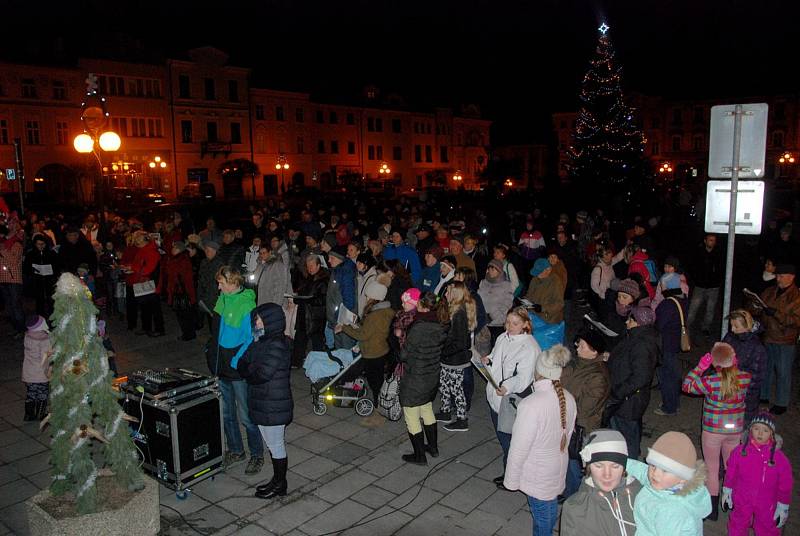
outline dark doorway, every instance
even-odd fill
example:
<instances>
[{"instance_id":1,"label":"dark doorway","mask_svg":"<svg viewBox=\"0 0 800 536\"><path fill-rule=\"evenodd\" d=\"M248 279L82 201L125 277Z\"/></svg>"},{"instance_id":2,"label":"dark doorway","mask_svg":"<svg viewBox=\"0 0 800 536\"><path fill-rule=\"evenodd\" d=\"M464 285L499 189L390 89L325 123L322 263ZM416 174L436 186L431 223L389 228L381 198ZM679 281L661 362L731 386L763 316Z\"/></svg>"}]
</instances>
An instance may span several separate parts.
<instances>
[{"instance_id":1,"label":"dark doorway","mask_svg":"<svg viewBox=\"0 0 800 536\"><path fill-rule=\"evenodd\" d=\"M278 195L278 176L274 174L267 175L263 175L263 188L265 196L271 196Z\"/></svg>"}]
</instances>

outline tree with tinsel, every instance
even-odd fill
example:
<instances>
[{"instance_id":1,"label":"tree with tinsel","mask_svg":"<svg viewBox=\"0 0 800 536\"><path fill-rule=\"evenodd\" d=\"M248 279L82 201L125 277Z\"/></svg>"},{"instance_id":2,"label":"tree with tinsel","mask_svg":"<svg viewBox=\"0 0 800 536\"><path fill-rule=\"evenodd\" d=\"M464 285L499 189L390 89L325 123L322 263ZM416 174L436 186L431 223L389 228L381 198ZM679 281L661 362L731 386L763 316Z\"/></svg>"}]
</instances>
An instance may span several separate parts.
<instances>
[{"instance_id":1,"label":"tree with tinsel","mask_svg":"<svg viewBox=\"0 0 800 536\"><path fill-rule=\"evenodd\" d=\"M68 494L75 498L77 512L81 514L96 512L98 504L96 485L99 471L110 474L122 490L135 491L143 488L143 477L139 467L138 458L126 421L132 419L124 413L118 403L119 395L112 389L112 377L109 371L107 355L97 331L96 310L89 291L79 278L66 272L59 278L54 295L52 373L50 384L50 416L46 419L52 430L51 453L52 474L51 495L58 496ZM104 460L101 468L99 460Z\"/></svg>"},{"instance_id":2,"label":"tree with tinsel","mask_svg":"<svg viewBox=\"0 0 800 536\"><path fill-rule=\"evenodd\" d=\"M644 165L643 154L645 140L642 132L635 123L633 109L624 102L622 90L622 70L615 60L615 53L608 34L609 27L604 23L599 28L600 33L595 55L583 80L580 95L581 105L573 134L573 143L568 152L568 169L573 183L583 189L585 193L594 196L598 195L627 200L643 191L648 175Z\"/></svg>"}]
</instances>

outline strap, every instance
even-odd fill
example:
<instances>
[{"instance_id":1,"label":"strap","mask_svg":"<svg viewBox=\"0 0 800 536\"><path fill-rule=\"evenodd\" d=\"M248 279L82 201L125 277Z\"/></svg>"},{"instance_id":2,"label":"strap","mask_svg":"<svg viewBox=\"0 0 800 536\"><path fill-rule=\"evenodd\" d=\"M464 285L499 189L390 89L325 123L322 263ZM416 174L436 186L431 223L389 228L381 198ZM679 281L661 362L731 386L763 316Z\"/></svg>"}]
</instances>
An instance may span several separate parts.
<instances>
[{"instance_id":1,"label":"strap","mask_svg":"<svg viewBox=\"0 0 800 536\"><path fill-rule=\"evenodd\" d=\"M677 299L673 297L669 297L668 299L674 302L678 310L682 329L685 329L684 317L681 306Z\"/></svg>"}]
</instances>

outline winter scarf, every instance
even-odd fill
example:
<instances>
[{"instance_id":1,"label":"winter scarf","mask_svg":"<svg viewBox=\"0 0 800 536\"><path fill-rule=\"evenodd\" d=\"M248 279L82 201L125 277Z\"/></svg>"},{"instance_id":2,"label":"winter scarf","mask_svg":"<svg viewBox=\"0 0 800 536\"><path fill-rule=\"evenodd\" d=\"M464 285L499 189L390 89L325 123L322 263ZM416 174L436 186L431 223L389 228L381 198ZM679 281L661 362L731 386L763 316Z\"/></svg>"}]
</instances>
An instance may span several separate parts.
<instances>
[{"instance_id":1,"label":"winter scarf","mask_svg":"<svg viewBox=\"0 0 800 536\"><path fill-rule=\"evenodd\" d=\"M249 313L256 307L254 290L249 289L244 289L232 294L227 294L221 293L213 310L221 316L223 322L230 327L237 328L241 326L242 321L245 317L249 320Z\"/></svg>"}]
</instances>

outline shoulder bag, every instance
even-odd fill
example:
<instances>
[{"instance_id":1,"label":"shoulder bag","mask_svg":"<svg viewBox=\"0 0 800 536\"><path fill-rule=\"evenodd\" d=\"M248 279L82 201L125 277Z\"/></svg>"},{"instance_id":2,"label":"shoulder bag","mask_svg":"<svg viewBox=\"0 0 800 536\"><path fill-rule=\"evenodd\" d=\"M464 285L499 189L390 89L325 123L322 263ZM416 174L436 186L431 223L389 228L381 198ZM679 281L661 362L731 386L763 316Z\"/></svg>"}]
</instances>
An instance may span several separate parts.
<instances>
[{"instance_id":1,"label":"shoulder bag","mask_svg":"<svg viewBox=\"0 0 800 536\"><path fill-rule=\"evenodd\" d=\"M680 318L681 325L680 348L682 352L691 352L691 343L688 332L685 325L684 317L681 305L675 297L667 298L674 302L678 310Z\"/></svg>"}]
</instances>

